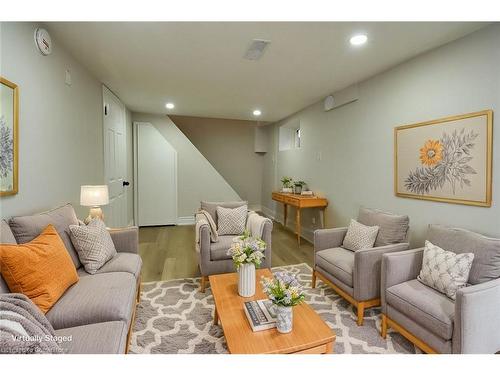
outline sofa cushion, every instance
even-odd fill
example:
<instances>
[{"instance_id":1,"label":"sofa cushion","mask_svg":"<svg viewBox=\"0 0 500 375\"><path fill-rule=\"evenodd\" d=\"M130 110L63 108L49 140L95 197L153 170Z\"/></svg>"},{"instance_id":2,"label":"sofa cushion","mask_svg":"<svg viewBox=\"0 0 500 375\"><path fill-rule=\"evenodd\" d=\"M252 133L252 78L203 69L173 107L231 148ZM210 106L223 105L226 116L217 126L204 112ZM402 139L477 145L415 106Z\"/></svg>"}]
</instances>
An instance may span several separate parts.
<instances>
[{"instance_id":1,"label":"sofa cushion","mask_svg":"<svg viewBox=\"0 0 500 375\"><path fill-rule=\"evenodd\" d=\"M113 241L103 221L98 218L95 218L90 221L88 225L69 225L71 239L78 253L80 261L84 266L86 271L91 274L95 274L102 266L117 254Z\"/></svg>"},{"instance_id":2,"label":"sofa cushion","mask_svg":"<svg viewBox=\"0 0 500 375\"><path fill-rule=\"evenodd\" d=\"M72 206L68 204L61 207L42 213L29 216L24 216L14 217L10 219L9 224L16 239L19 244L25 243L30 241L36 237L50 224L54 226L62 240L71 257L77 269L81 264L76 251L71 241L69 231L69 225L78 225L78 220Z\"/></svg>"},{"instance_id":3,"label":"sofa cushion","mask_svg":"<svg viewBox=\"0 0 500 375\"><path fill-rule=\"evenodd\" d=\"M242 235L245 230L246 221L248 214L248 209L246 205L235 208L217 207L217 221L218 235Z\"/></svg>"},{"instance_id":4,"label":"sofa cushion","mask_svg":"<svg viewBox=\"0 0 500 375\"><path fill-rule=\"evenodd\" d=\"M231 208L235 208L240 207L244 205L248 205L248 201L237 201L221 202L217 202L201 201L201 209L207 211L212 217L215 223L219 222L218 221L217 214L217 207Z\"/></svg>"},{"instance_id":5,"label":"sofa cushion","mask_svg":"<svg viewBox=\"0 0 500 375\"><path fill-rule=\"evenodd\" d=\"M64 352L68 354L121 354L125 353L126 343L128 330L126 324L121 321L111 321L68 328L56 330L56 336L63 337L72 337L71 341L62 341L60 345Z\"/></svg>"},{"instance_id":6,"label":"sofa cushion","mask_svg":"<svg viewBox=\"0 0 500 375\"><path fill-rule=\"evenodd\" d=\"M394 321L432 348L439 353L446 354L452 354L452 340L446 340L432 332L391 306L387 304L387 317Z\"/></svg>"},{"instance_id":7,"label":"sofa cushion","mask_svg":"<svg viewBox=\"0 0 500 375\"><path fill-rule=\"evenodd\" d=\"M359 211L358 216L358 221L363 224L369 226L379 226L379 231L374 246L376 247L403 242L407 242L407 235L409 227L409 217L406 215L399 215L374 209L365 208L361 207Z\"/></svg>"},{"instance_id":8,"label":"sofa cushion","mask_svg":"<svg viewBox=\"0 0 500 375\"><path fill-rule=\"evenodd\" d=\"M0 243L12 244L16 244L17 242L8 223L4 220L0 220Z\"/></svg>"},{"instance_id":9,"label":"sofa cushion","mask_svg":"<svg viewBox=\"0 0 500 375\"><path fill-rule=\"evenodd\" d=\"M463 229L446 227L439 225L430 225L428 232L427 239L435 245L445 250L459 254L464 253L474 253L474 258L469 276L469 284L477 284L496 279L500 277L500 239L491 238Z\"/></svg>"},{"instance_id":10,"label":"sofa cushion","mask_svg":"<svg viewBox=\"0 0 500 375\"><path fill-rule=\"evenodd\" d=\"M437 290L442 293L446 294L450 298L455 300L458 289L466 287L474 256L472 253L468 253L456 254L450 251L446 251L426 240L425 243L422 267L417 279L426 285Z\"/></svg>"},{"instance_id":11,"label":"sofa cushion","mask_svg":"<svg viewBox=\"0 0 500 375\"><path fill-rule=\"evenodd\" d=\"M1 220L0 223L0 243L5 244L15 244L17 243L15 238L8 224L5 220ZM5 293L9 293L10 291L5 281L1 275L0 276L0 294Z\"/></svg>"},{"instance_id":12,"label":"sofa cushion","mask_svg":"<svg viewBox=\"0 0 500 375\"><path fill-rule=\"evenodd\" d=\"M402 313L427 329L445 340L452 339L455 306L454 302L445 295L421 283L417 279L395 285L386 290L386 303Z\"/></svg>"},{"instance_id":13,"label":"sofa cushion","mask_svg":"<svg viewBox=\"0 0 500 375\"><path fill-rule=\"evenodd\" d=\"M233 241L236 236L232 235L223 235L219 237L219 241L214 243L210 243L210 252L211 260L213 261L231 259L231 255L228 255L227 253Z\"/></svg>"},{"instance_id":14,"label":"sofa cushion","mask_svg":"<svg viewBox=\"0 0 500 375\"><path fill-rule=\"evenodd\" d=\"M47 312L46 316L55 329L59 329L89 324L111 321L122 321L128 324L132 316L133 309L135 308L136 286L136 279L132 274L124 272L113 272L100 274L90 275L86 277L81 277L79 282L71 287L66 292L54 306Z\"/></svg>"},{"instance_id":15,"label":"sofa cushion","mask_svg":"<svg viewBox=\"0 0 500 375\"><path fill-rule=\"evenodd\" d=\"M28 243L15 245L5 244L0 244L0 271L10 290L15 293L22 293L32 300L44 314L48 311L71 285L75 284L79 279L72 260L56 230L52 225L48 225L41 234Z\"/></svg>"},{"instance_id":16,"label":"sofa cushion","mask_svg":"<svg viewBox=\"0 0 500 375\"><path fill-rule=\"evenodd\" d=\"M358 222L355 220L351 219L347 232L342 243L342 247L349 250L355 251L363 249L368 249L372 248L374 244L379 230L379 226L367 226Z\"/></svg>"},{"instance_id":17,"label":"sofa cushion","mask_svg":"<svg viewBox=\"0 0 500 375\"><path fill-rule=\"evenodd\" d=\"M95 273L98 274L116 272L126 272L132 274L137 280L140 276L142 264L142 259L139 255L131 253L118 253L102 267ZM82 277L88 276L90 275L82 266L78 271L79 276Z\"/></svg>"},{"instance_id":18,"label":"sofa cushion","mask_svg":"<svg viewBox=\"0 0 500 375\"><path fill-rule=\"evenodd\" d=\"M327 271L350 287L353 287L354 252L340 247L338 248L332 248L319 251L315 253L315 263L319 265L323 269Z\"/></svg>"},{"instance_id":19,"label":"sofa cushion","mask_svg":"<svg viewBox=\"0 0 500 375\"><path fill-rule=\"evenodd\" d=\"M0 294L6 293L10 293L10 290L7 285L5 281L1 275L0 276Z\"/></svg>"}]
</instances>

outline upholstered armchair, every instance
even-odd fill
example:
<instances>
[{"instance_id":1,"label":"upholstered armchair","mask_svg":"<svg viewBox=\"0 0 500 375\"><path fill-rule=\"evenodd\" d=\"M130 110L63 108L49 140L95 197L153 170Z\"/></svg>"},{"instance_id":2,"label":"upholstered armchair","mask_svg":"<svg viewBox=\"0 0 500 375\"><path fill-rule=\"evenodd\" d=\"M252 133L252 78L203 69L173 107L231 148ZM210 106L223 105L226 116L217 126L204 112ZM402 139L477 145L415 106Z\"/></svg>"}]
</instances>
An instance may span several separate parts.
<instances>
[{"instance_id":1,"label":"upholstered armchair","mask_svg":"<svg viewBox=\"0 0 500 375\"><path fill-rule=\"evenodd\" d=\"M358 222L368 226L379 226L379 231L373 248L352 251L341 247L348 228L319 229L314 232L314 267L312 281L312 287L316 287L316 279L319 278L330 286L342 297L357 308L357 324L362 326L364 318L364 309L380 305L380 274L382 255L386 253L403 251L409 248L408 238L409 222L408 216L403 216L377 210L361 208L358 215Z\"/></svg>"},{"instance_id":2,"label":"upholstered armchair","mask_svg":"<svg viewBox=\"0 0 500 375\"><path fill-rule=\"evenodd\" d=\"M457 290L455 302L444 294L421 283L417 278L422 267L424 248L413 249L384 255L382 262L382 321L381 334L385 339L388 326L397 331L426 353L497 353L500 349L500 239L489 238L463 229L450 228L432 224L428 229L427 240L445 250L457 253L475 253L468 281L471 285Z\"/></svg>"},{"instance_id":3,"label":"upholstered armchair","mask_svg":"<svg viewBox=\"0 0 500 375\"><path fill-rule=\"evenodd\" d=\"M200 290L204 292L209 275L235 272L233 261L230 255L227 254L232 242L236 235L219 235L217 243L211 241L210 225L206 221L204 216L198 213L196 216L196 227L198 231L197 236L198 240L196 244L199 266L201 274L201 286ZM266 243L267 247L264 253L265 257L260 268L271 268L271 236L273 224L270 219L262 217L262 235L255 233L250 234L261 237ZM232 208L240 207L248 203L244 201L239 202L201 202L201 209L209 213L216 225L218 221L217 214L217 207Z\"/></svg>"}]
</instances>

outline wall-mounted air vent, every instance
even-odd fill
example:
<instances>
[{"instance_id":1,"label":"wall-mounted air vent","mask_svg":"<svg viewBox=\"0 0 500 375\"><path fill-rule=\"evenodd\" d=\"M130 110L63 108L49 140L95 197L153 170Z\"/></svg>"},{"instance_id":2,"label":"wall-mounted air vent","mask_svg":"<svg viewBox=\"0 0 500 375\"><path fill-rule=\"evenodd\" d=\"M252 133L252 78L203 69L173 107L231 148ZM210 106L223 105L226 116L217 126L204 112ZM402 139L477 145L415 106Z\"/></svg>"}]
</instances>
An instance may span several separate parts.
<instances>
[{"instance_id":1,"label":"wall-mounted air vent","mask_svg":"<svg viewBox=\"0 0 500 375\"><path fill-rule=\"evenodd\" d=\"M358 85L356 84L336 92L332 95L328 96L324 101L324 110L329 111L331 110L358 100L359 96L359 92Z\"/></svg>"},{"instance_id":2,"label":"wall-mounted air vent","mask_svg":"<svg viewBox=\"0 0 500 375\"><path fill-rule=\"evenodd\" d=\"M267 46L272 42L268 40L254 39L246 52L244 56L244 58L250 60L255 60L253 61L260 59L264 53L267 47Z\"/></svg>"}]
</instances>

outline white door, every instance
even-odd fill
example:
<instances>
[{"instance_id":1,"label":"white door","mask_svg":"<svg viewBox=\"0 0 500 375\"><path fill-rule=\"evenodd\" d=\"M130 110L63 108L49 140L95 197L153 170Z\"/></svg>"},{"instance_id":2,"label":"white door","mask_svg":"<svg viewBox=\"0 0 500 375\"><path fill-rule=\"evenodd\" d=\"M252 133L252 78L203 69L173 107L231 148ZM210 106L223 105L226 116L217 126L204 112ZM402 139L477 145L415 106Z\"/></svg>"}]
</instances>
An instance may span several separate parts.
<instances>
[{"instance_id":1,"label":"white door","mask_svg":"<svg viewBox=\"0 0 500 375\"><path fill-rule=\"evenodd\" d=\"M103 102L104 106L103 115L104 141L104 163L105 182L108 186L109 192L109 205L103 207L106 225L110 227L119 227L127 225L127 212L126 185L128 186L126 179L126 118L125 107L115 95L107 88L103 85Z\"/></svg>"},{"instance_id":2,"label":"white door","mask_svg":"<svg viewBox=\"0 0 500 375\"><path fill-rule=\"evenodd\" d=\"M151 123L134 123L135 154L134 152L136 171L135 178L136 210L136 222L138 226L173 225L177 223L177 152L159 131Z\"/></svg>"}]
</instances>

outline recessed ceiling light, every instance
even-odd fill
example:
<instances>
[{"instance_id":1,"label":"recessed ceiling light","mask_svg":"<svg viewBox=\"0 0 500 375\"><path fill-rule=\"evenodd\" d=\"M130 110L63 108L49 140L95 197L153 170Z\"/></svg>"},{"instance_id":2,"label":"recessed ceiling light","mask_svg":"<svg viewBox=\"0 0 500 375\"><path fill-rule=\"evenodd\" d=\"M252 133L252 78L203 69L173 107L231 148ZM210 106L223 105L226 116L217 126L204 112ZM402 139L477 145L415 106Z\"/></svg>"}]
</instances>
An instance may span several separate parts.
<instances>
[{"instance_id":1,"label":"recessed ceiling light","mask_svg":"<svg viewBox=\"0 0 500 375\"><path fill-rule=\"evenodd\" d=\"M358 46L358 45L362 45L366 43L368 38L367 37L365 34L359 34L351 37L350 40L351 45Z\"/></svg>"},{"instance_id":2,"label":"recessed ceiling light","mask_svg":"<svg viewBox=\"0 0 500 375\"><path fill-rule=\"evenodd\" d=\"M172 109L176 106L172 103L166 103L166 105L165 105L167 109Z\"/></svg>"},{"instance_id":3,"label":"recessed ceiling light","mask_svg":"<svg viewBox=\"0 0 500 375\"><path fill-rule=\"evenodd\" d=\"M261 115L261 111L257 109L253 111L253 115L255 116L259 116Z\"/></svg>"}]
</instances>

